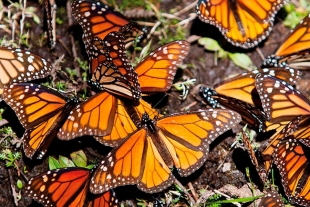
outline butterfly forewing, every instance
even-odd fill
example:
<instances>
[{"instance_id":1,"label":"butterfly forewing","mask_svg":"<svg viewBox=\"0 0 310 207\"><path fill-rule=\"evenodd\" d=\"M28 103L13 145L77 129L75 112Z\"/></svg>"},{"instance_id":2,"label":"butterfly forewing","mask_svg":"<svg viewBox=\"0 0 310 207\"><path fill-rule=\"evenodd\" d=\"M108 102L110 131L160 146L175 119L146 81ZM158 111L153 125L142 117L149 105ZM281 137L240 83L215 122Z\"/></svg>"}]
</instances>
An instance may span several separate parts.
<instances>
[{"instance_id":1,"label":"butterfly forewing","mask_svg":"<svg viewBox=\"0 0 310 207\"><path fill-rule=\"evenodd\" d=\"M168 149L174 164L181 176L187 176L199 168L205 162L206 156L205 156L208 152L210 143L216 139L221 134L228 130L236 124L240 122L240 115L229 110L203 110L203 111L194 113L178 114L162 118L157 121L157 127L160 129L158 134L165 144Z\"/></svg>"},{"instance_id":2,"label":"butterfly forewing","mask_svg":"<svg viewBox=\"0 0 310 207\"><path fill-rule=\"evenodd\" d=\"M218 136L240 122L241 118L237 113L227 110L202 110L194 112L178 114L161 118L157 121L151 119L147 114L143 114L141 122L141 128L131 134L115 148L108 155L100 164L95 173L91 181L90 188L92 193L100 193L119 186L130 184L137 184L138 188L145 192L152 193L161 191L171 185L175 179L169 168L175 166L179 171L180 175L185 176L190 174L199 168L206 159L209 144Z\"/></svg>"},{"instance_id":3,"label":"butterfly forewing","mask_svg":"<svg viewBox=\"0 0 310 207\"><path fill-rule=\"evenodd\" d=\"M51 64L44 59L37 55L25 50L8 48L6 47L0 47L0 94L4 93L3 92L3 87L11 83L18 82L26 82L37 79L43 78L47 76L51 73L52 68Z\"/></svg>"},{"instance_id":4,"label":"butterfly forewing","mask_svg":"<svg viewBox=\"0 0 310 207\"><path fill-rule=\"evenodd\" d=\"M98 37L102 39L111 32L118 31L120 27L130 22L123 16L123 15L107 6L107 5L101 2L97 1L98 2L87 0L76 0L72 2L72 13L75 18L81 26L84 32L85 41L84 42L86 46L90 45L93 38Z\"/></svg>"},{"instance_id":5,"label":"butterfly forewing","mask_svg":"<svg viewBox=\"0 0 310 207\"><path fill-rule=\"evenodd\" d=\"M74 138L79 136L88 135L103 136L111 133L113 122L117 108L117 99L112 95L107 92L101 92L89 98L89 99L78 105L70 112L70 114L58 133L58 137L63 140L70 140Z\"/></svg>"},{"instance_id":6,"label":"butterfly forewing","mask_svg":"<svg viewBox=\"0 0 310 207\"><path fill-rule=\"evenodd\" d=\"M43 173L32 178L30 180L26 186L26 192L24 192L35 200L41 203L45 206L54 207L61 207L65 206L72 207L81 207L85 206L86 201L86 197L89 196L89 182L91 174L90 170L84 168L74 167L66 168L53 170ZM118 203L116 196L114 191L108 191L105 193L96 195L90 197L88 207L116 207Z\"/></svg>"},{"instance_id":7,"label":"butterfly forewing","mask_svg":"<svg viewBox=\"0 0 310 207\"><path fill-rule=\"evenodd\" d=\"M164 92L169 90L173 82L174 77L178 66L185 58L189 52L190 46L188 42L184 41L173 41L163 46L158 48L149 54L135 67L135 71L136 71L138 75L138 79L140 83L141 90L143 93L152 92Z\"/></svg>"}]
</instances>

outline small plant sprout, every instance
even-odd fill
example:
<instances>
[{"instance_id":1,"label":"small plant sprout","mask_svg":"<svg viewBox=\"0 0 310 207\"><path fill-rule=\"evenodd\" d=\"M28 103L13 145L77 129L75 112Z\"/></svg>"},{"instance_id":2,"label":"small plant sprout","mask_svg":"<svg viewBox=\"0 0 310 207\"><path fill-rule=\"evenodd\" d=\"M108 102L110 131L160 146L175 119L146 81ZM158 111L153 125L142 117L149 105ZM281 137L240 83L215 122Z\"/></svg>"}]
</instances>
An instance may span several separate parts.
<instances>
[{"instance_id":1,"label":"small plant sprout","mask_svg":"<svg viewBox=\"0 0 310 207\"><path fill-rule=\"evenodd\" d=\"M0 154L0 159L6 161L6 167L9 167L14 166L14 168L17 168L17 163L16 163L17 161L21 156L20 152L14 152L14 154L11 150L7 149L4 149Z\"/></svg>"},{"instance_id":2,"label":"small plant sprout","mask_svg":"<svg viewBox=\"0 0 310 207\"><path fill-rule=\"evenodd\" d=\"M178 82L172 85L179 91L182 91L182 94L178 97L182 100L185 100L188 94L190 87L190 85L193 85L196 81L196 79L190 79L182 82Z\"/></svg>"},{"instance_id":3,"label":"small plant sprout","mask_svg":"<svg viewBox=\"0 0 310 207\"><path fill-rule=\"evenodd\" d=\"M22 189L23 185L21 181L21 180L18 179L16 184L18 188L18 189Z\"/></svg>"}]
</instances>

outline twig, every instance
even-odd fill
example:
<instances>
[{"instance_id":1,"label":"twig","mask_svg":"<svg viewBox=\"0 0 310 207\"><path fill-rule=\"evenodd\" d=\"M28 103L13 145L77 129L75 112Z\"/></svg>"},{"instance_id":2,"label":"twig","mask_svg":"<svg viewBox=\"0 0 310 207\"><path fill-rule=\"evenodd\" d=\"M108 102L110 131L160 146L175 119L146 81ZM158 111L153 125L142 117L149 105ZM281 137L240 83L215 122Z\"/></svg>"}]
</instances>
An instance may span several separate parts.
<instances>
[{"instance_id":1,"label":"twig","mask_svg":"<svg viewBox=\"0 0 310 207\"><path fill-rule=\"evenodd\" d=\"M12 183L14 183L13 180L12 176L11 169L8 169L10 184L13 197L15 206L18 206L18 202L17 197L18 196L15 190L14 184Z\"/></svg>"},{"instance_id":2,"label":"twig","mask_svg":"<svg viewBox=\"0 0 310 207\"><path fill-rule=\"evenodd\" d=\"M181 111L188 110L193 106L197 104L197 101L195 101L186 106L182 108L181 107Z\"/></svg>"},{"instance_id":3,"label":"twig","mask_svg":"<svg viewBox=\"0 0 310 207\"><path fill-rule=\"evenodd\" d=\"M266 59L264 57L264 56L261 51L257 46L256 49L257 54L258 53L262 60Z\"/></svg>"},{"instance_id":4,"label":"twig","mask_svg":"<svg viewBox=\"0 0 310 207\"><path fill-rule=\"evenodd\" d=\"M197 204L196 203L194 199L193 199L191 195L187 192L186 188L176 179L175 178L175 183L179 186L188 197L190 199L191 205Z\"/></svg>"},{"instance_id":5,"label":"twig","mask_svg":"<svg viewBox=\"0 0 310 207\"><path fill-rule=\"evenodd\" d=\"M198 1L194 1L194 2L184 8L179 11L173 14L176 16L178 16L188 11L196 6Z\"/></svg>"},{"instance_id":6,"label":"twig","mask_svg":"<svg viewBox=\"0 0 310 207\"><path fill-rule=\"evenodd\" d=\"M192 183L190 182L189 181L188 186L189 188L192 193L192 194L195 199L195 200L197 204L198 199L199 201L198 196L194 188L193 187Z\"/></svg>"}]
</instances>

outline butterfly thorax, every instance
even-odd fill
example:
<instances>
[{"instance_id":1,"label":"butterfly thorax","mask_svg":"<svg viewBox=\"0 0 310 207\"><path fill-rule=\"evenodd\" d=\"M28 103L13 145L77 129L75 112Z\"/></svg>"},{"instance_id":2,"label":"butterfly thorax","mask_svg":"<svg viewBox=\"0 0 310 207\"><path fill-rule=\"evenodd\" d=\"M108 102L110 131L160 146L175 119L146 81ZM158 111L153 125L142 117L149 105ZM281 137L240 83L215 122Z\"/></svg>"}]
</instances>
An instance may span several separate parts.
<instances>
[{"instance_id":1,"label":"butterfly thorax","mask_svg":"<svg viewBox=\"0 0 310 207\"><path fill-rule=\"evenodd\" d=\"M152 133L153 134L157 133L156 132L156 121L151 119L147 113L144 113L142 116L141 125L148 129L148 131Z\"/></svg>"}]
</instances>

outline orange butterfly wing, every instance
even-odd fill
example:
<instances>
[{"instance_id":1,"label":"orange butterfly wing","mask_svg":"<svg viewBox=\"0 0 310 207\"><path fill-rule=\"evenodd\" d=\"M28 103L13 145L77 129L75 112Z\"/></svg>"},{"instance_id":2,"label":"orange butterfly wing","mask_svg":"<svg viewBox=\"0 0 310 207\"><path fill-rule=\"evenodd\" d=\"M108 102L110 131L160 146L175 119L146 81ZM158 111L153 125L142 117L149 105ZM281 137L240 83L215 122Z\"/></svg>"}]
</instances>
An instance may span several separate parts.
<instances>
[{"instance_id":1,"label":"orange butterfly wing","mask_svg":"<svg viewBox=\"0 0 310 207\"><path fill-rule=\"evenodd\" d=\"M282 139L290 135L295 131L297 130L299 125L302 120L301 116L298 116L296 117L286 125L284 125L283 129L279 131L279 129L278 130L279 132L274 134L270 139L271 140L269 144L262 153L265 164L265 168L268 173L273 160L272 157L272 155L278 144ZM282 127L281 124L277 124L280 126L279 128L281 129Z\"/></svg>"},{"instance_id":2,"label":"orange butterfly wing","mask_svg":"<svg viewBox=\"0 0 310 207\"><path fill-rule=\"evenodd\" d=\"M51 64L44 59L37 55L28 51L23 50L19 49L15 49L4 47L0 47L0 94L2 94L4 86L14 82L27 82L32 80L37 79L43 78L47 76L51 73L52 68Z\"/></svg>"},{"instance_id":3,"label":"orange butterfly wing","mask_svg":"<svg viewBox=\"0 0 310 207\"><path fill-rule=\"evenodd\" d=\"M96 88L103 91L109 91L109 92L119 96L122 97L132 100L137 101L141 98L141 93L139 85L137 80L137 84L132 85L119 71L116 66L110 63L106 62L99 64L93 75L91 80L89 80L89 83Z\"/></svg>"},{"instance_id":4,"label":"orange butterfly wing","mask_svg":"<svg viewBox=\"0 0 310 207\"><path fill-rule=\"evenodd\" d=\"M248 1L240 0L233 1L227 0L199 0L196 8L198 16L203 22L209 23L218 27L227 40L236 46L242 47L247 49L255 46L267 37L272 29L275 14L282 7L284 0L277 1L271 0L246 0Z\"/></svg>"},{"instance_id":5,"label":"orange butterfly wing","mask_svg":"<svg viewBox=\"0 0 310 207\"><path fill-rule=\"evenodd\" d=\"M309 172L309 148L301 143L306 143L309 147L310 143L309 139L295 139L292 135L280 142L275 151L274 156L274 162L280 172L282 179L282 183L286 194L290 202L298 204L304 206L310 206L310 196L309 192L310 187L309 185L310 181Z\"/></svg>"},{"instance_id":6,"label":"orange butterfly wing","mask_svg":"<svg viewBox=\"0 0 310 207\"><path fill-rule=\"evenodd\" d=\"M282 67L289 67L297 69L309 69L310 60L310 45L309 47L310 41L310 15L307 15L294 29L288 36L284 42L275 53L274 55L269 56L265 58L263 65L269 67L269 66Z\"/></svg>"},{"instance_id":7,"label":"orange butterfly wing","mask_svg":"<svg viewBox=\"0 0 310 207\"><path fill-rule=\"evenodd\" d=\"M176 73L177 67L183 60L189 52L190 46L188 42L184 41L173 41L163 46L158 48L146 56L135 68L135 70L138 75L138 79L140 83L141 92L145 93L154 92L164 92L169 90L173 82L174 77Z\"/></svg>"},{"instance_id":8,"label":"orange butterfly wing","mask_svg":"<svg viewBox=\"0 0 310 207\"><path fill-rule=\"evenodd\" d=\"M268 75L259 75L256 79L256 87L261 99L263 107L268 117L270 122L274 123L278 123L284 121L290 121L297 116L302 115L310 115L310 102L302 93L286 82L275 77Z\"/></svg>"},{"instance_id":9,"label":"orange butterfly wing","mask_svg":"<svg viewBox=\"0 0 310 207\"><path fill-rule=\"evenodd\" d=\"M72 13L75 18L81 26L84 32L84 42L86 46L91 45L91 42L94 37L98 37L102 39L111 32L118 31L121 27L125 25L129 22L123 15L116 11L115 11L106 5L101 2L97 2L86 0L76 0L72 2Z\"/></svg>"},{"instance_id":10,"label":"orange butterfly wing","mask_svg":"<svg viewBox=\"0 0 310 207\"><path fill-rule=\"evenodd\" d=\"M73 167L67 168L52 170L41 174L31 178L25 188L26 192L24 192L35 200L47 206L60 207L66 206L71 207L83 207L85 203L88 192L89 182L91 174L90 175L90 170L84 168ZM90 207L108 207L117 206L118 201L114 192L115 191L107 191L106 193L94 196L90 201L88 205Z\"/></svg>"},{"instance_id":11,"label":"orange butterfly wing","mask_svg":"<svg viewBox=\"0 0 310 207\"><path fill-rule=\"evenodd\" d=\"M124 185L137 184L138 188L145 192L152 193L161 191L171 185L175 179L169 168L175 166L178 170L181 176L187 176L199 168L205 162L209 144L218 136L242 120L237 113L227 110L201 110L201 111L179 114L161 118L156 122L144 114L141 122L142 128L134 132L110 152L104 160L100 164L91 180L90 187L91 192L96 194L104 192L112 188Z\"/></svg>"},{"instance_id":12,"label":"orange butterfly wing","mask_svg":"<svg viewBox=\"0 0 310 207\"><path fill-rule=\"evenodd\" d=\"M22 138L24 145L24 150L27 157L32 158L36 151L41 150L41 154L39 158L43 156L58 129L57 128L66 117L75 104L75 100L70 100L56 91L40 85L24 83L16 83L5 87L3 95L3 99L15 112L22 125L26 130Z\"/></svg>"},{"instance_id":13,"label":"orange butterfly wing","mask_svg":"<svg viewBox=\"0 0 310 207\"><path fill-rule=\"evenodd\" d=\"M283 207L285 206L283 201L282 200L280 196L277 192L274 191L270 191L269 193L268 191L262 199L258 207Z\"/></svg>"},{"instance_id":14,"label":"orange butterfly wing","mask_svg":"<svg viewBox=\"0 0 310 207\"><path fill-rule=\"evenodd\" d=\"M310 45L310 15L307 15L295 28L286 39L275 53L276 56L285 56L305 50L309 50L310 48L309 43Z\"/></svg>"},{"instance_id":15,"label":"orange butterfly wing","mask_svg":"<svg viewBox=\"0 0 310 207\"><path fill-rule=\"evenodd\" d=\"M117 108L117 99L112 95L107 92L101 92L91 97L82 103L78 105L71 111L69 116L63 125L60 129L57 135L62 140L69 140L79 136L88 135L94 135L99 136L99 135L103 136L110 133L113 126L113 122Z\"/></svg>"},{"instance_id":16,"label":"orange butterfly wing","mask_svg":"<svg viewBox=\"0 0 310 207\"><path fill-rule=\"evenodd\" d=\"M88 206L89 207L115 207L119 206L118 203L118 199L117 199L114 191L110 190L102 194L93 195L94 198L91 200Z\"/></svg>"},{"instance_id":17,"label":"orange butterfly wing","mask_svg":"<svg viewBox=\"0 0 310 207\"><path fill-rule=\"evenodd\" d=\"M274 68L266 68L243 73L232 78L230 78L216 85L215 85L214 89L218 94L227 96L233 98L238 99L249 104L259 107L261 106L260 99L256 91L255 84L255 77L259 74L268 74L274 76L278 78L286 81L292 84L296 84L296 82L300 77L301 73L297 70L292 69Z\"/></svg>"},{"instance_id":18,"label":"orange butterfly wing","mask_svg":"<svg viewBox=\"0 0 310 207\"><path fill-rule=\"evenodd\" d=\"M60 207L66 206L79 207L77 206L83 207L87 193L88 187L87 189L90 176L90 171L86 169L80 168L66 168L62 169L58 169L47 172L36 176L30 179L26 187L26 194L30 195L33 199L45 205Z\"/></svg>"},{"instance_id":19,"label":"orange butterfly wing","mask_svg":"<svg viewBox=\"0 0 310 207\"><path fill-rule=\"evenodd\" d=\"M117 146L120 142L130 134L137 129L136 122L135 120L131 120L133 119L132 114L138 115L139 122L141 119L143 114L147 112L152 120L156 117L160 117L161 115L146 102L144 100L140 100L139 106L131 107L130 112L128 109L128 104L120 100L118 100L117 109L116 113L112 130L110 134L106 136L100 137L102 136L95 136L95 139L101 143L105 145L107 145L113 147Z\"/></svg>"}]
</instances>

